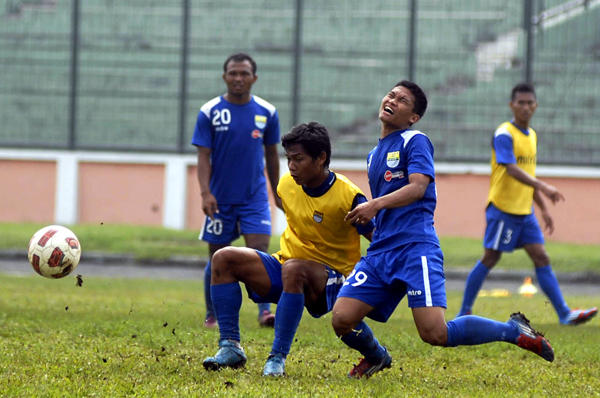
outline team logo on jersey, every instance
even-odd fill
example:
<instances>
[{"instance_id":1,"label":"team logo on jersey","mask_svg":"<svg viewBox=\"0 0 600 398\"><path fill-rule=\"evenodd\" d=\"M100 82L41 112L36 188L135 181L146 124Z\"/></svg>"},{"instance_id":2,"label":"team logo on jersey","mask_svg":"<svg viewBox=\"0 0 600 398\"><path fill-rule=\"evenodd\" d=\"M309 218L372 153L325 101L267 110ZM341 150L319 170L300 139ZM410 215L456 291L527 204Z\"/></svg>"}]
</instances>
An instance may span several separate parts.
<instances>
[{"instance_id":1,"label":"team logo on jersey","mask_svg":"<svg viewBox=\"0 0 600 398\"><path fill-rule=\"evenodd\" d=\"M267 121L267 117L262 115L255 115L255 125L260 129L261 129L265 128Z\"/></svg>"},{"instance_id":2,"label":"team logo on jersey","mask_svg":"<svg viewBox=\"0 0 600 398\"><path fill-rule=\"evenodd\" d=\"M399 165L400 159L400 153L399 151L396 151L392 152L388 152L387 155L387 166L391 168L397 167Z\"/></svg>"},{"instance_id":3,"label":"team logo on jersey","mask_svg":"<svg viewBox=\"0 0 600 398\"><path fill-rule=\"evenodd\" d=\"M397 171L393 172L389 170L388 170L384 173L384 177L385 181L389 182L390 181L394 178L403 178L404 176L404 172L402 171Z\"/></svg>"},{"instance_id":4,"label":"team logo on jersey","mask_svg":"<svg viewBox=\"0 0 600 398\"><path fill-rule=\"evenodd\" d=\"M261 138L263 137L263 133L260 130L256 129L252 131L252 137L255 139Z\"/></svg>"},{"instance_id":5,"label":"team logo on jersey","mask_svg":"<svg viewBox=\"0 0 600 398\"><path fill-rule=\"evenodd\" d=\"M324 214L320 212L316 211L314 211L313 218L314 221L318 223L321 223L323 219Z\"/></svg>"}]
</instances>

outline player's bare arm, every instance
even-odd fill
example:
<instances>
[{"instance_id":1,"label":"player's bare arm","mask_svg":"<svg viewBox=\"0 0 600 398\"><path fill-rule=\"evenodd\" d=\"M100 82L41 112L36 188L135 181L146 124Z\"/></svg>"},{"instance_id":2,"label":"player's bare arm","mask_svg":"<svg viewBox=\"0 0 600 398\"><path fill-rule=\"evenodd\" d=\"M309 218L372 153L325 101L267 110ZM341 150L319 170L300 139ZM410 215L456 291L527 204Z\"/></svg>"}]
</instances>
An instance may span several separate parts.
<instances>
[{"instance_id":1,"label":"player's bare arm","mask_svg":"<svg viewBox=\"0 0 600 398\"><path fill-rule=\"evenodd\" d=\"M564 195L555 187L529 175L515 164L507 164L503 166L505 166L509 175L517 180L522 183L533 187L537 190L539 190L555 204L561 201L564 201L565 199Z\"/></svg>"},{"instance_id":2,"label":"player's bare arm","mask_svg":"<svg viewBox=\"0 0 600 398\"><path fill-rule=\"evenodd\" d=\"M214 219L213 214L218 211L217 203L216 199L210 190L210 178L212 173L212 169L210 161L211 149L204 147L198 147L198 160L197 175L199 182L202 200L202 208L204 213L212 219Z\"/></svg>"},{"instance_id":3,"label":"player's bare arm","mask_svg":"<svg viewBox=\"0 0 600 398\"><path fill-rule=\"evenodd\" d=\"M277 194L277 187L279 180L280 175L279 166L279 156L277 150L277 144L265 146L265 156L267 173L272 192L276 205L279 209L283 210L281 198Z\"/></svg>"},{"instance_id":4,"label":"player's bare arm","mask_svg":"<svg viewBox=\"0 0 600 398\"><path fill-rule=\"evenodd\" d=\"M368 223L377 213L381 209L390 209L409 205L414 202L422 199L431 180L431 177L418 173L409 174L409 184L394 192L380 197L365 203L360 204L345 217L345 221L362 224Z\"/></svg>"},{"instance_id":5,"label":"player's bare arm","mask_svg":"<svg viewBox=\"0 0 600 398\"><path fill-rule=\"evenodd\" d=\"M541 192L537 189L535 189L533 197L534 201L541 211L542 217L544 221L545 229L549 235L552 235L554 228L554 221L546 205Z\"/></svg>"}]
</instances>

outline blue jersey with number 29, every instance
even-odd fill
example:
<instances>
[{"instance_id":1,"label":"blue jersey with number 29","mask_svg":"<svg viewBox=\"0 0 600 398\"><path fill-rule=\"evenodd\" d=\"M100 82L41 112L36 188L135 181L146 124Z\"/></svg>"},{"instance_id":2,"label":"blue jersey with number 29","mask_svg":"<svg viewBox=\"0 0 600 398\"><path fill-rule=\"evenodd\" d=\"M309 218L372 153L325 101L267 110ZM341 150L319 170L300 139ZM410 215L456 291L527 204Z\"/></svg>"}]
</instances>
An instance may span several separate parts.
<instances>
[{"instance_id":1,"label":"blue jersey with number 29","mask_svg":"<svg viewBox=\"0 0 600 398\"><path fill-rule=\"evenodd\" d=\"M193 145L211 148L211 157L212 173L210 183L211 192L220 204L244 204L268 200L264 170L264 146L276 144L280 141L279 119L276 109L273 105L257 96L252 96L250 102L242 105L232 104L220 96L206 103L200 110L192 140Z\"/></svg>"},{"instance_id":2,"label":"blue jersey with number 29","mask_svg":"<svg viewBox=\"0 0 600 398\"><path fill-rule=\"evenodd\" d=\"M432 178L422 198L406 206L380 210L375 217L376 226L371 245L367 251L371 254L382 252L411 243L431 243L439 246L439 241L433 225L433 217L437 199L433 154L433 146L427 136L416 130L399 130L381 139L378 144L369 154L367 168L372 197L377 198L394 192L409 184L409 175L415 173L423 174Z\"/></svg>"}]
</instances>

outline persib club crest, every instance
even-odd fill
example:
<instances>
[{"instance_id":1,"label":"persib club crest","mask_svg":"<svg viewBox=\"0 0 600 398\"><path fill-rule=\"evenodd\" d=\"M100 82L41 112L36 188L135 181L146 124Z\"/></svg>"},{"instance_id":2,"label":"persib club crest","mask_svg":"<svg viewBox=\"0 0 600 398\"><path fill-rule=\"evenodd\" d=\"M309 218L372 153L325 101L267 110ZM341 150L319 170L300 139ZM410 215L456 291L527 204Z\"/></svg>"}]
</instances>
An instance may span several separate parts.
<instances>
[{"instance_id":1,"label":"persib club crest","mask_svg":"<svg viewBox=\"0 0 600 398\"><path fill-rule=\"evenodd\" d=\"M392 152L388 152L387 155L387 166L391 168L397 167L399 165L400 157L400 153L399 151L396 151Z\"/></svg>"},{"instance_id":2,"label":"persib club crest","mask_svg":"<svg viewBox=\"0 0 600 398\"><path fill-rule=\"evenodd\" d=\"M323 218L323 213L316 211L314 211L313 218L315 222L320 223L322 222Z\"/></svg>"},{"instance_id":3,"label":"persib club crest","mask_svg":"<svg viewBox=\"0 0 600 398\"><path fill-rule=\"evenodd\" d=\"M267 117L262 115L255 115L255 124L257 128L261 129L265 128L267 120Z\"/></svg>"}]
</instances>

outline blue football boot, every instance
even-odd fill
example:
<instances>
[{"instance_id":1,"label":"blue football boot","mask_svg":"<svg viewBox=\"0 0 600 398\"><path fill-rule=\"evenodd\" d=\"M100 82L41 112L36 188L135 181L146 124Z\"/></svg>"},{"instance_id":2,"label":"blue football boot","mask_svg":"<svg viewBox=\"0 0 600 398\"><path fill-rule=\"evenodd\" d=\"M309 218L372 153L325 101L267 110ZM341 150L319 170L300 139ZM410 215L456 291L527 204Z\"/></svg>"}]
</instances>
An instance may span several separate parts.
<instances>
[{"instance_id":1,"label":"blue football boot","mask_svg":"<svg viewBox=\"0 0 600 398\"><path fill-rule=\"evenodd\" d=\"M285 363L286 359L283 354L278 353L274 355L269 355L269 356L265 364L263 372L263 376L285 376Z\"/></svg>"},{"instance_id":2,"label":"blue football boot","mask_svg":"<svg viewBox=\"0 0 600 398\"><path fill-rule=\"evenodd\" d=\"M231 340L219 340L219 349L215 356L206 358L203 362L203 365L206 370L218 370L223 367L240 368L244 366L247 360L245 353L239 342Z\"/></svg>"}]
</instances>

